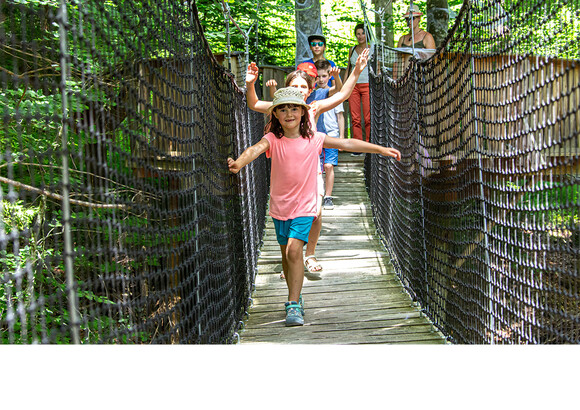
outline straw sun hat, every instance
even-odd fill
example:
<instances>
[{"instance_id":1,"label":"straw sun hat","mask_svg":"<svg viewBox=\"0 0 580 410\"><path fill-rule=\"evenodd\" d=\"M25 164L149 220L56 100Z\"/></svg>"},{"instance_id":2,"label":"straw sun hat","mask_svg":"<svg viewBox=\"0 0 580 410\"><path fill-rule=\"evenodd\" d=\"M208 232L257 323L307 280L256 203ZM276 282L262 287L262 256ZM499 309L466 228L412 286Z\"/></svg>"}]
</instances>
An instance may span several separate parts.
<instances>
[{"instance_id":1,"label":"straw sun hat","mask_svg":"<svg viewBox=\"0 0 580 410\"><path fill-rule=\"evenodd\" d=\"M405 18L409 17L412 12L412 16L422 16L422 14L417 5L414 4L410 7L409 8L404 16Z\"/></svg>"},{"instance_id":2,"label":"straw sun hat","mask_svg":"<svg viewBox=\"0 0 580 410\"><path fill-rule=\"evenodd\" d=\"M273 110L276 106L287 104L299 105L305 107L303 108L309 109L309 106L305 103L304 96L297 88L293 87L285 87L287 88L282 88L276 91L271 105L268 110L268 113L271 114Z\"/></svg>"}]
</instances>

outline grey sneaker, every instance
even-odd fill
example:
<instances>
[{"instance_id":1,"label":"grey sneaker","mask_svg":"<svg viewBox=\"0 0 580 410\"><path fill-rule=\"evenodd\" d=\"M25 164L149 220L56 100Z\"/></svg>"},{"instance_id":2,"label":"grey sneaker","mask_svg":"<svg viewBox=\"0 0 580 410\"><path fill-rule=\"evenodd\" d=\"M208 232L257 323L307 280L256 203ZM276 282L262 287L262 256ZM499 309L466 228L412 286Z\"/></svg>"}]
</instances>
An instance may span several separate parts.
<instances>
[{"instance_id":1,"label":"grey sneaker","mask_svg":"<svg viewBox=\"0 0 580 410\"><path fill-rule=\"evenodd\" d=\"M300 308L300 309L302 316L305 316L304 303L303 299L302 294L300 294L298 304L299 302Z\"/></svg>"},{"instance_id":2,"label":"grey sneaker","mask_svg":"<svg viewBox=\"0 0 580 410\"><path fill-rule=\"evenodd\" d=\"M333 198L329 196L325 196L323 202L323 208L326 209L330 209L328 210L334 209L334 205L332 199Z\"/></svg>"},{"instance_id":3,"label":"grey sneaker","mask_svg":"<svg viewBox=\"0 0 580 410\"><path fill-rule=\"evenodd\" d=\"M300 326L304 325L304 321L303 316L301 312L301 307L298 303L291 301L293 302L286 302L285 305L286 313L285 326Z\"/></svg>"}]
</instances>

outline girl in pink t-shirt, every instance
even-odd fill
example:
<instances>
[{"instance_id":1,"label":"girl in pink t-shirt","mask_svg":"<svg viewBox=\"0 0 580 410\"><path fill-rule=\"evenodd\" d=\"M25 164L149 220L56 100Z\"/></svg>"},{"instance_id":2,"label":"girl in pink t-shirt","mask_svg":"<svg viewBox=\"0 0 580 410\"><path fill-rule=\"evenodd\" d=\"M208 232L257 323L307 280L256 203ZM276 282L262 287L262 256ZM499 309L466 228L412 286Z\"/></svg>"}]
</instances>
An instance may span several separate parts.
<instances>
[{"instance_id":1,"label":"girl in pink t-shirt","mask_svg":"<svg viewBox=\"0 0 580 410\"><path fill-rule=\"evenodd\" d=\"M302 93L294 87L287 87L276 91L271 107L267 110L272 116L266 128L269 132L256 144L246 149L235 162L232 158L226 159L230 172L236 173L264 153L271 158L270 214L274 222L277 238L280 246L288 290L288 301L285 305L287 326L303 325L304 310L301 293L304 277L302 248L307 242L312 223L317 213L317 169L322 148L338 148L346 151L376 153L400 160L401 154L397 149L383 147L358 140L332 138L320 133L312 132L308 112L310 108L305 102Z\"/></svg>"},{"instance_id":2,"label":"girl in pink t-shirt","mask_svg":"<svg viewBox=\"0 0 580 410\"><path fill-rule=\"evenodd\" d=\"M352 73L339 90L334 91L329 98L314 101L309 104L309 113L311 121L311 128L315 130L319 115L334 108L348 98L354 87L360 74L367 65L368 57L368 50L360 55ZM322 199L324 195L324 185L322 177L322 169L320 166L317 170L319 194L317 198L318 211L310 233L309 241L305 250L305 266L310 273L317 274L322 271L322 267L315 257L315 251L322 227ZM251 63L248 67L246 78L246 95L248 107L253 110L264 113L269 113L272 102L259 100L254 86L259 74L259 70L255 63ZM315 87L315 78L300 70L296 70L287 75L285 87L295 87L303 94L305 102ZM278 84L274 81L268 81L267 85L274 87ZM285 279L286 266L283 264L283 272L280 276Z\"/></svg>"}]
</instances>

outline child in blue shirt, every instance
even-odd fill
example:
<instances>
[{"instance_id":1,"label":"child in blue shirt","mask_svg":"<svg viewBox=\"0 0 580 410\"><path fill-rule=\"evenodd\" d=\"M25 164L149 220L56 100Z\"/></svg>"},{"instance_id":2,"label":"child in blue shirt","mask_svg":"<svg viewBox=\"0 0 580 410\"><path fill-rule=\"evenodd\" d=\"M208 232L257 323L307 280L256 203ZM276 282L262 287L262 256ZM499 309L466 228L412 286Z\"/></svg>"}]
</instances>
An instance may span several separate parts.
<instances>
[{"instance_id":1,"label":"child in blue shirt","mask_svg":"<svg viewBox=\"0 0 580 410\"><path fill-rule=\"evenodd\" d=\"M322 205L324 209L330 210L334 208L332 193L334 184L334 166L338 166L338 149L324 148L321 154L321 159L326 177L325 178L325 194ZM340 138L344 138L345 125L344 118L344 109L342 103L332 109L324 113L323 117L325 132L329 137ZM335 87L342 87L339 74L336 69L333 69L330 63L326 60L320 60L315 63L317 71L317 88L314 90L318 92L319 97L314 99L328 98L329 93L328 80L331 75L331 70L336 74L335 78L339 79Z\"/></svg>"}]
</instances>

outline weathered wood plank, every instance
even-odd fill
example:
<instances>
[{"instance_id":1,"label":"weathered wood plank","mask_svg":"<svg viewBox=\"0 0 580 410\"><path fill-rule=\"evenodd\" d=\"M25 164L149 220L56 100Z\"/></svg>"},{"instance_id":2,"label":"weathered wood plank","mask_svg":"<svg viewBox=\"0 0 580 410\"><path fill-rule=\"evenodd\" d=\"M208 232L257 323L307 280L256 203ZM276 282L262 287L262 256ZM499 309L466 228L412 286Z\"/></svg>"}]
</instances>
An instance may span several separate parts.
<instances>
[{"instance_id":1,"label":"weathered wood plank","mask_svg":"<svg viewBox=\"0 0 580 410\"><path fill-rule=\"evenodd\" d=\"M350 249L347 251L343 251L337 250L326 252L326 256L330 256L339 253L342 258L353 258L376 257L388 257L387 251L381 251L370 249ZM266 251L261 253L261 259L280 259L279 250L277 255L274 251L270 252Z\"/></svg>"},{"instance_id":2,"label":"weathered wood plank","mask_svg":"<svg viewBox=\"0 0 580 410\"><path fill-rule=\"evenodd\" d=\"M327 292L323 291L317 295L311 289L308 293L306 288L303 293L304 298L311 301L315 295L317 301L326 300L331 302L339 298L341 304L347 301L368 303L373 302L387 302L390 300L396 300L401 295L405 296L400 285L397 284L378 286L370 287L370 286L359 289L353 289L354 286L343 289L337 289ZM279 293L253 298L261 304L274 303L280 303L280 300L285 301L283 298L287 292L282 291Z\"/></svg>"},{"instance_id":3,"label":"weathered wood plank","mask_svg":"<svg viewBox=\"0 0 580 410\"><path fill-rule=\"evenodd\" d=\"M355 249L367 250L371 249L375 250L379 250L380 242L376 241L371 242L353 242L349 244L350 249L354 250ZM280 254L280 248L278 244L265 243L262 247L262 255L270 252ZM317 253L323 250L327 250L329 251L336 250L336 247L334 243L327 241L317 244Z\"/></svg>"},{"instance_id":4,"label":"weathered wood plank","mask_svg":"<svg viewBox=\"0 0 580 410\"><path fill-rule=\"evenodd\" d=\"M321 235L316 250L317 258L323 266L323 271L315 275L306 273L303 289L305 305L305 326L290 328L284 326L285 312L283 306L288 293L285 281L278 276L282 269L280 249L275 237L271 218L267 218L264 241L261 251L252 306L240 336L240 343L313 344L436 344L445 343L445 339L432 325L413 302L396 276L388 254L377 235L364 183L363 157L352 157L347 153L340 153L333 194L335 205L334 210L323 210Z\"/></svg>"},{"instance_id":5,"label":"weathered wood plank","mask_svg":"<svg viewBox=\"0 0 580 410\"><path fill-rule=\"evenodd\" d=\"M379 276L367 278L364 281L341 277L327 278L322 282L316 281L305 283L304 287L303 294L315 295L321 293L340 291L348 291L363 290L367 289L374 290L378 288L391 287L400 287L400 281L394 277L389 276L385 278ZM270 285L263 284L261 287L260 297L267 296L271 294L279 294L280 289L286 291L286 283L281 279L278 283L268 284Z\"/></svg>"},{"instance_id":6,"label":"weathered wood plank","mask_svg":"<svg viewBox=\"0 0 580 410\"><path fill-rule=\"evenodd\" d=\"M415 307L409 300L407 295L402 294L397 294L385 301L379 301L361 300L356 306L355 314L359 317L363 317L368 314L391 309L401 309L410 308L415 309ZM332 311L339 308L345 315L352 311L346 311L344 307L346 300L338 302L330 298L313 299L308 295L308 299L305 303L305 308L310 309L315 309L316 314L320 314L320 311ZM254 318L258 323L261 317L259 315L270 312L275 312L280 314L280 302L271 303L259 302L253 307L251 314L258 315ZM304 314L308 317L310 310Z\"/></svg>"},{"instance_id":7,"label":"weathered wood plank","mask_svg":"<svg viewBox=\"0 0 580 410\"><path fill-rule=\"evenodd\" d=\"M385 268L386 271L391 272L392 268L388 260L381 258L374 257L351 259L347 259L341 256L331 255L327 258L319 253L317 255L320 262L324 262L324 268L323 272L329 273L329 270L337 273L356 274L360 269L380 267ZM273 258L269 260L262 259L259 263L258 268L259 273L270 271L275 271L279 272L281 268L281 258L275 259Z\"/></svg>"}]
</instances>

